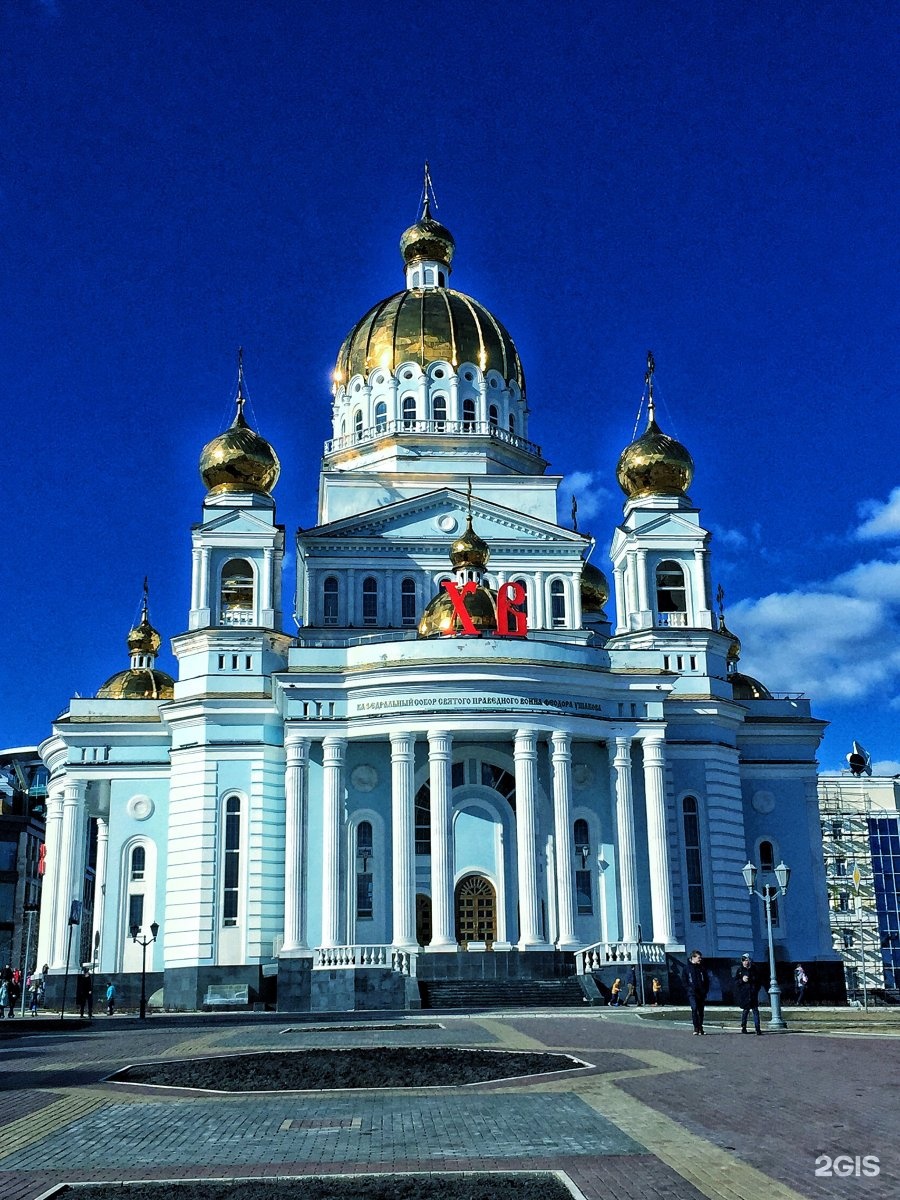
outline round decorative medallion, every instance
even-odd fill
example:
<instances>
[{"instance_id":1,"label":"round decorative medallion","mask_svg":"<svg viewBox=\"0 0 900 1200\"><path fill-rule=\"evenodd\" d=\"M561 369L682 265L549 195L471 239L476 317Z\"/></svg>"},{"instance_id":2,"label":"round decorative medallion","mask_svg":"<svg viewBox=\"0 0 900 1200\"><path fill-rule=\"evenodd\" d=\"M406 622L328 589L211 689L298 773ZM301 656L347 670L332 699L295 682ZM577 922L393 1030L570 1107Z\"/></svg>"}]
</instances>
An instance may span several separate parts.
<instances>
[{"instance_id":1,"label":"round decorative medallion","mask_svg":"<svg viewBox=\"0 0 900 1200\"><path fill-rule=\"evenodd\" d=\"M587 787L593 782L594 774L592 770L586 763L580 762L575 762L572 768L572 775L575 786L577 790L582 790Z\"/></svg>"},{"instance_id":2,"label":"round decorative medallion","mask_svg":"<svg viewBox=\"0 0 900 1200\"><path fill-rule=\"evenodd\" d=\"M360 764L351 771L350 779L351 783L355 790L365 793L371 792L377 786L379 779L378 773L374 767L369 764Z\"/></svg>"},{"instance_id":3,"label":"round decorative medallion","mask_svg":"<svg viewBox=\"0 0 900 1200\"><path fill-rule=\"evenodd\" d=\"M127 811L132 818L139 821L147 820L153 813L155 809L155 805L148 795L138 794L131 797L127 804Z\"/></svg>"},{"instance_id":4,"label":"round decorative medallion","mask_svg":"<svg viewBox=\"0 0 900 1200\"><path fill-rule=\"evenodd\" d=\"M753 795L752 802L753 807L759 814L768 814L772 812L775 807L775 797L771 792L765 791L758 791Z\"/></svg>"},{"instance_id":5,"label":"round decorative medallion","mask_svg":"<svg viewBox=\"0 0 900 1200\"><path fill-rule=\"evenodd\" d=\"M436 523L437 527L441 532L449 534L457 530L458 526L458 521L456 517L451 514L446 514L437 519Z\"/></svg>"}]
</instances>

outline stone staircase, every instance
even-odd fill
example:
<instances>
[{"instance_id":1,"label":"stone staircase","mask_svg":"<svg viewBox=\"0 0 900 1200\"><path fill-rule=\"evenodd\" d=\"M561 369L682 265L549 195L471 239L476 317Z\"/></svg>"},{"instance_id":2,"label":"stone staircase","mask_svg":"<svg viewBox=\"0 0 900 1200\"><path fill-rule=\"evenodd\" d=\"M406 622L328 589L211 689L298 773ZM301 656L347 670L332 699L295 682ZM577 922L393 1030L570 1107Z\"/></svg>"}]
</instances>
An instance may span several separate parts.
<instances>
[{"instance_id":1,"label":"stone staircase","mask_svg":"<svg viewBox=\"0 0 900 1200\"><path fill-rule=\"evenodd\" d=\"M546 980L526 979L463 980L419 981L423 1009L494 1009L560 1007L582 1007L588 1002L577 976Z\"/></svg>"}]
</instances>

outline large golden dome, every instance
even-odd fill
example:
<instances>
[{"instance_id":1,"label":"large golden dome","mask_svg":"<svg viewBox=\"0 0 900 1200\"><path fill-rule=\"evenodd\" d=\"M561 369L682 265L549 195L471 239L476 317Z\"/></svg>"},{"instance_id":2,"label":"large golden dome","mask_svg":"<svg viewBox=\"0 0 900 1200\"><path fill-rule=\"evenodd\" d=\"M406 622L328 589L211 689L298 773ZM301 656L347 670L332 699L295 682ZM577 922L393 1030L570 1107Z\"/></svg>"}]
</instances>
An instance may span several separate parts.
<instances>
[{"instance_id":1,"label":"large golden dome","mask_svg":"<svg viewBox=\"0 0 900 1200\"><path fill-rule=\"evenodd\" d=\"M693 478L694 465L690 454L682 444L664 434L651 415L645 433L624 450L617 465L617 480L629 499L652 495L669 495L676 496L685 494Z\"/></svg>"},{"instance_id":2,"label":"large golden dome","mask_svg":"<svg viewBox=\"0 0 900 1200\"><path fill-rule=\"evenodd\" d=\"M449 288L431 287L410 289L394 294L373 307L353 328L344 340L337 357L334 378L336 384L346 384L355 374L367 378L370 372L380 367L393 372L403 362L414 362L424 369L431 362L448 361L453 368L470 361L483 373L496 369L505 380L514 380L524 395L525 385L523 368L511 336L499 321L480 303L467 295Z\"/></svg>"},{"instance_id":3,"label":"large golden dome","mask_svg":"<svg viewBox=\"0 0 900 1200\"><path fill-rule=\"evenodd\" d=\"M755 700L772 699L772 694L760 681L748 675L735 671L729 674L728 679L733 688L733 699L738 700Z\"/></svg>"},{"instance_id":4,"label":"large golden dome","mask_svg":"<svg viewBox=\"0 0 900 1200\"><path fill-rule=\"evenodd\" d=\"M249 427L243 415L244 397L238 394L238 411L230 428L207 444L201 453L199 467L201 476L210 494L248 492L269 495L280 474L280 463L271 445Z\"/></svg>"},{"instance_id":5,"label":"large golden dome","mask_svg":"<svg viewBox=\"0 0 900 1200\"><path fill-rule=\"evenodd\" d=\"M598 614L604 612L604 607L609 598L610 590L608 580L601 570L589 562L585 562L582 568L580 589L581 593L581 605L583 614Z\"/></svg>"},{"instance_id":6,"label":"large golden dome","mask_svg":"<svg viewBox=\"0 0 900 1200\"><path fill-rule=\"evenodd\" d=\"M164 700L174 698L174 681L171 676L154 668L138 667L120 671L107 680L97 693L97 698L133 700L144 699Z\"/></svg>"}]
</instances>

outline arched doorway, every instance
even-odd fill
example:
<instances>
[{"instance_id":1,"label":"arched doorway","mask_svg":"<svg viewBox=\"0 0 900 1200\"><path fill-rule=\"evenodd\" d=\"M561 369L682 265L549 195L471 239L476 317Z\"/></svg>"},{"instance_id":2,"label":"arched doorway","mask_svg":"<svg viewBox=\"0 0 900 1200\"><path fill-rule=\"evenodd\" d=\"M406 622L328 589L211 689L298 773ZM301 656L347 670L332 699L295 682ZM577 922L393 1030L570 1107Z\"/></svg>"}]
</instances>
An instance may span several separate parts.
<instances>
[{"instance_id":1,"label":"arched doorway","mask_svg":"<svg viewBox=\"0 0 900 1200\"><path fill-rule=\"evenodd\" d=\"M496 894L494 887L487 878L478 874L471 874L462 878L456 886L455 897L456 938L459 945L466 946L470 942L483 942L490 946L496 939L497 927Z\"/></svg>"},{"instance_id":2,"label":"arched doorway","mask_svg":"<svg viewBox=\"0 0 900 1200\"><path fill-rule=\"evenodd\" d=\"M416 893L416 936L419 946L426 946L430 943L432 935L432 908L430 895L422 893Z\"/></svg>"}]
</instances>

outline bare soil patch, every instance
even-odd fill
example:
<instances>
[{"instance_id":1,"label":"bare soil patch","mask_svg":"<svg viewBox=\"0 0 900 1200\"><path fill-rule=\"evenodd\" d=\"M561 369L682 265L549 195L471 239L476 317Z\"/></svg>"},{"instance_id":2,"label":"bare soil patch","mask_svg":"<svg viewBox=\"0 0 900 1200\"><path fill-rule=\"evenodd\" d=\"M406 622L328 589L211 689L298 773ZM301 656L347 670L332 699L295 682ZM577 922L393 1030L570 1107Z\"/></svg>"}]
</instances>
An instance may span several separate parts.
<instances>
[{"instance_id":1,"label":"bare soil patch","mask_svg":"<svg viewBox=\"0 0 900 1200\"><path fill-rule=\"evenodd\" d=\"M292 1050L233 1055L207 1059L141 1064L122 1069L112 1077L115 1081L228 1092L405 1088L429 1086L453 1086L582 1068L583 1064L563 1054L484 1050L471 1050L443 1047L373 1047L365 1048Z\"/></svg>"}]
</instances>

